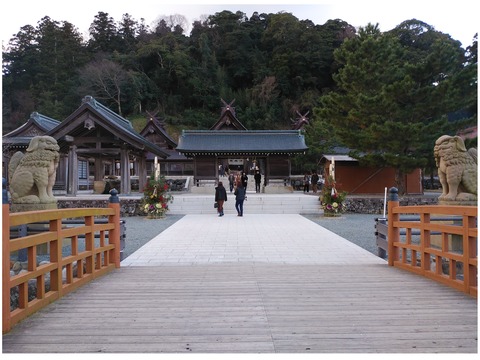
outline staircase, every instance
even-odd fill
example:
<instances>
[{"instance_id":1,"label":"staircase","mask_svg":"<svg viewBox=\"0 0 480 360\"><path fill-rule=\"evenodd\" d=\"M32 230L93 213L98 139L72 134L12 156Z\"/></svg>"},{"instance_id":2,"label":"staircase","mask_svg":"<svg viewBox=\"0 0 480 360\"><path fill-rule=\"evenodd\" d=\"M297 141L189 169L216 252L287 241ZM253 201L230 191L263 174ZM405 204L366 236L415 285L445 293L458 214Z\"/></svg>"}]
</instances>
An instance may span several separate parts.
<instances>
[{"instance_id":1,"label":"staircase","mask_svg":"<svg viewBox=\"0 0 480 360\"><path fill-rule=\"evenodd\" d=\"M320 214L324 212L320 207L320 203L317 195L300 193L278 194L255 193L255 189L254 184L251 190L249 185L247 188L247 199L244 203L244 214ZM214 189L210 195L189 193L178 195L174 195L174 202L169 204L169 214L216 214L218 210L214 208ZM229 192L229 188L227 187L227 200L224 206L224 212L226 215L231 214L236 214L235 203L235 195Z\"/></svg>"},{"instance_id":2,"label":"staircase","mask_svg":"<svg viewBox=\"0 0 480 360\"><path fill-rule=\"evenodd\" d=\"M264 179L262 175L261 186L261 192L269 194L293 194L293 189L289 184L285 185L283 180L279 179L274 179L269 182L268 186L264 187L263 184ZM200 194L204 195L213 194L215 193L216 180L203 180L199 186L196 186L192 177L187 181L188 187L188 191L193 194ZM255 185L254 174L248 176L247 191L255 193ZM223 184L225 188L229 191L229 182L227 176L220 176L219 179Z\"/></svg>"}]
</instances>

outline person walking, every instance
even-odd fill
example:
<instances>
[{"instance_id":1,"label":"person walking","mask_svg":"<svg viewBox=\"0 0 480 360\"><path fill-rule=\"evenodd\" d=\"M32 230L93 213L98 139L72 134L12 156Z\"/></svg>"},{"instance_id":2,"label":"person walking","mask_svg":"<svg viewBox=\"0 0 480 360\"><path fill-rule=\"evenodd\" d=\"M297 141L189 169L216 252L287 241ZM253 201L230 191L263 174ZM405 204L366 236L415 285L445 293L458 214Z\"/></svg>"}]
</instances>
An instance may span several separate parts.
<instances>
[{"instance_id":1,"label":"person walking","mask_svg":"<svg viewBox=\"0 0 480 360\"><path fill-rule=\"evenodd\" d=\"M261 175L259 170L256 170L254 177L255 181L255 183L256 193L260 193L261 179Z\"/></svg>"},{"instance_id":2,"label":"person walking","mask_svg":"<svg viewBox=\"0 0 480 360\"><path fill-rule=\"evenodd\" d=\"M225 204L223 203L227 201L227 194L222 182L220 181L215 189L215 201L218 205L217 210L219 218L220 217L224 216L223 205Z\"/></svg>"},{"instance_id":3,"label":"person walking","mask_svg":"<svg viewBox=\"0 0 480 360\"><path fill-rule=\"evenodd\" d=\"M235 205L236 211L237 209L238 216L242 217L243 215L243 206L245 198L246 190L243 186L242 182L238 182L234 193L236 197L236 201Z\"/></svg>"},{"instance_id":4,"label":"person walking","mask_svg":"<svg viewBox=\"0 0 480 360\"><path fill-rule=\"evenodd\" d=\"M309 192L310 182L310 176L308 172L306 172L304 176L303 183L304 181L304 186L303 190L304 194L306 191L307 193Z\"/></svg>"},{"instance_id":5,"label":"person walking","mask_svg":"<svg viewBox=\"0 0 480 360\"><path fill-rule=\"evenodd\" d=\"M230 171L229 178L228 176L229 181L230 193L232 193L234 186L235 180L235 176L232 171L231 173Z\"/></svg>"},{"instance_id":6,"label":"person walking","mask_svg":"<svg viewBox=\"0 0 480 360\"><path fill-rule=\"evenodd\" d=\"M316 170L314 170L311 178L312 188L313 193L317 194L318 189L317 185L319 180L319 177Z\"/></svg>"}]
</instances>

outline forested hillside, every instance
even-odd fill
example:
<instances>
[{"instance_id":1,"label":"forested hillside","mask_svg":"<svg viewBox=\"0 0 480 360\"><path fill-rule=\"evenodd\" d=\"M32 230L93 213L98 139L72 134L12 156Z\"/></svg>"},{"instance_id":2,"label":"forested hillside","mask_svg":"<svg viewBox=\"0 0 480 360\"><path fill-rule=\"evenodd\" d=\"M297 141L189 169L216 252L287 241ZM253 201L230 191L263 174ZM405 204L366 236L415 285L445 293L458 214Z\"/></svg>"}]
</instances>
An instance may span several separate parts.
<instances>
[{"instance_id":1,"label":"forested hillside","mask_svg":"<svg viewBox=\"0 0 480 360\"><path fill-rule=\"evenodd\" d=\"M3 120L4 132L16 127L34 110L61 121L78 107L83 96L90 94L126 118L157 109L169 122L188 127L208 128L219 114L222 98L229 102L234 99L237 112L248 129L288 128L296 110L312 109L324 89L332 88L333 52L345 38L355 36L355 29L341 20L333 20L319 26L307 20L300 20L288 13L268 14L254 14L248 18L244 13L224 11L210 16L206 21L193 23L189 36L184 34L181 17L162 19L153 30L126 14L117 22L106 13L100 11L90 25L90 39L83 39L73 24L45 17L35 26L24 26L10 42L3 54Z\"/></svg>"},{"instance_id":2,"label":"forested hillside","mask_svg":"<svg viewBox=\"0 0 480 360\"><path fill-rule=\"evenodd\" d=\"M391 31L382 33L376 26L369 24L364 28L356 29L341 19L332 19L323 24L297 18L291 13L264 14L222 11L192 24L190 34L185 33L185 18L181 16L165 17L152 28L126 14L119 20L111 18L108 13L100 12L92 20L88 39L84 39L74 24L45 17L35 26L25 24L3 49L3 133L13 130L27 120L31 112L35 111L61 121L76 109L85 95L91 95L127 119L144 118L146 111L155 112L166 120L167 126L175 130L186 128L208 129L218 117L222 98L229 103L234 99L238 118L249 129L290 129L297 114L309 113L309 123L306 127L307 144L312 151L300 161L314 165L322 151L331 145L344 144L355 150L360 158L362 152L381 153L383 145L415 124L407 133L412 139L404 146L397 146L388 153L400 153L409 163L405 170L418 165L426 166L430 156L428 152L437 133L458 131L469 124L476 124L477 105L477 40L472 33L473 44L466 49L448 35L434 30L434 26L414 19L406 21ZM388 161L371 155L368 161L388 166ZM452 114L463 114L453 126L448 118ZM417 136L428 130L432 133L428 138ZM423 161L409 161L410 156Z\"/></svg>"}]
</instances>

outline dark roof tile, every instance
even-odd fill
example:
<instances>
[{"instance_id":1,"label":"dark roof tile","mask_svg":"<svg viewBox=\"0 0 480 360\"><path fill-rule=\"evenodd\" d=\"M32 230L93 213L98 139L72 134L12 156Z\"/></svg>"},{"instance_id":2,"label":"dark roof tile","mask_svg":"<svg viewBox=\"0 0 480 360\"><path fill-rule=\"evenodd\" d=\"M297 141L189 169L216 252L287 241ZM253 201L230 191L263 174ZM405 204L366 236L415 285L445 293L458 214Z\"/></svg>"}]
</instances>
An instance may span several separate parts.
<instances>
[{"instance_id":1,"label":"dark roof tile","mask_svg":"<svg viewBox=\"0 0 480 360\"><path fill-rule=\"evenodd\" d=\"M259 131L249 130L243 131L239 130L231 131L212 131L184 130L179 139L179 143L176 150L185 154L218 153L297 153L306 151L308 149L305 143L304 135L299 130L263 130Z\"/></svg>"}]
</instances>

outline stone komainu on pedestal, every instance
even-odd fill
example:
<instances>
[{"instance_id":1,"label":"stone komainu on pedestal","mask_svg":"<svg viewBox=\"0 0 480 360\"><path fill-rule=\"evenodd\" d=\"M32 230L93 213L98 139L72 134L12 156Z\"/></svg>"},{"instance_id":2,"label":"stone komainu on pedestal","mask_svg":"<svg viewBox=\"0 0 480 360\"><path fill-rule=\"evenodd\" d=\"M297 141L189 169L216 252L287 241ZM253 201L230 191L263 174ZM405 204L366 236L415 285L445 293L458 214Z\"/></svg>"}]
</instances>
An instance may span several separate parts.
<instances>
[{"instance_id":1,"label":"stone komainu on pedestal","mask_svg":"<svg viewBox=\"0 0 480 360\"><path fill-rule=\"evenodd\" d=\"M477 200L477 171L478 167L477 160L477 149L472 148L467 151L463 139L458 136L443 135L435 141L434 155L438 171L439 180L442 186L442 193L439 197L439 201L458 202L469 202Z\"/></svg>"},{"instance_id":2,"label":"stone komainu on pedestal","mask_svg":"<svg viewBox=\"0 0 480 360\"><path fill-rule=\"evenodd\" d=\"M25 153L17 152L12 156L8 166L9 174L9 188L12 201L12 205L17 204L56 204L57 201L53 195L53 191L59 159L59 147L56 140L52 137L48 136L36 136L31 141ZM42 205L38 207L30 208L29 210L41 209ZM46 206L50 208L53 206Z\"/></svg>"}]
</instances>

